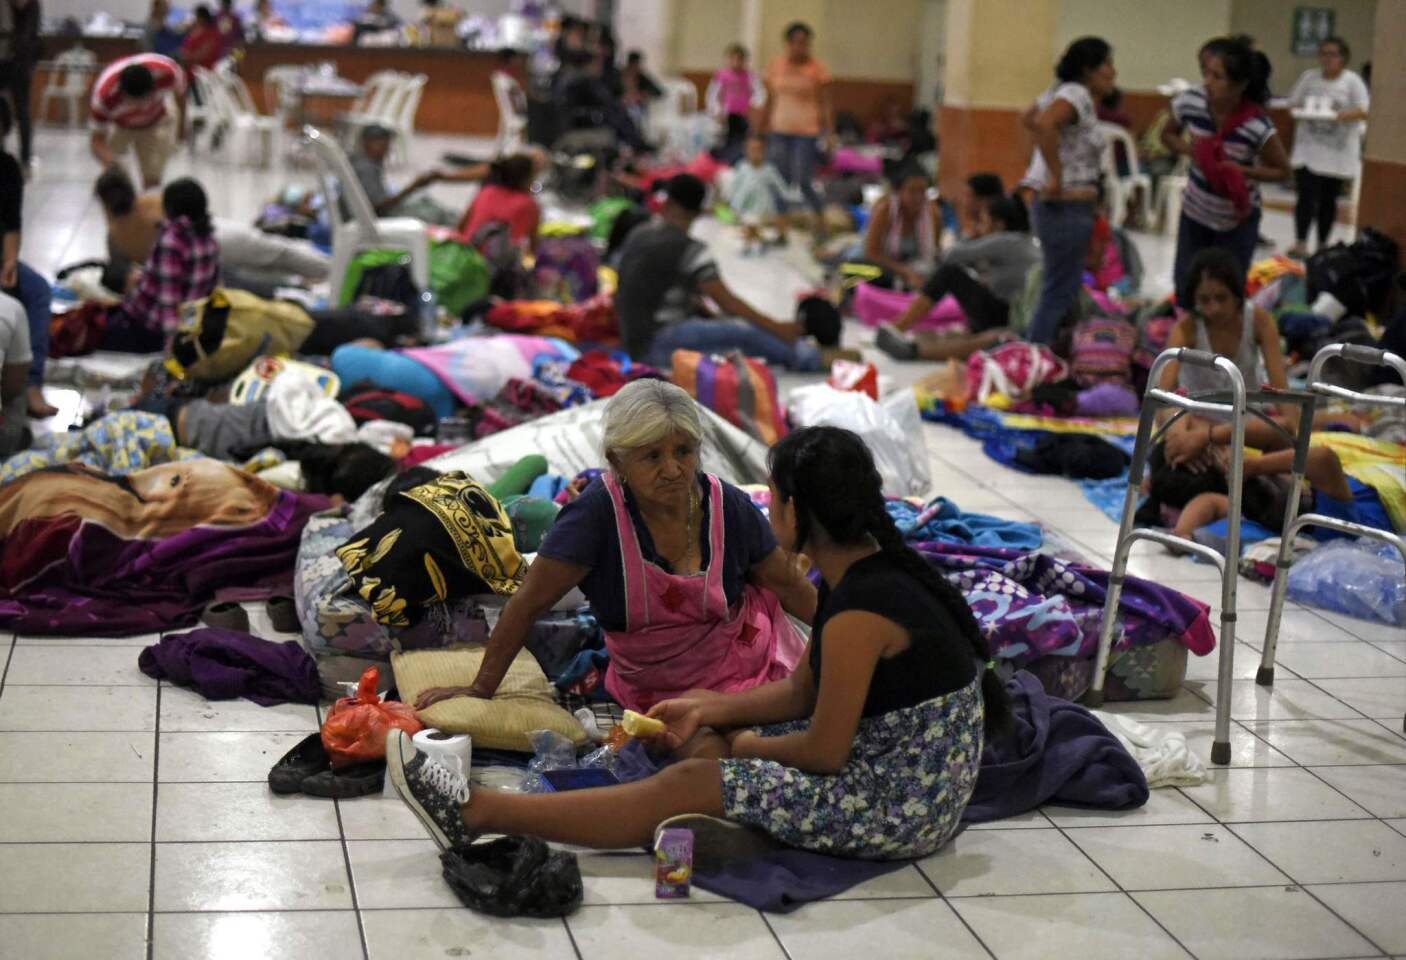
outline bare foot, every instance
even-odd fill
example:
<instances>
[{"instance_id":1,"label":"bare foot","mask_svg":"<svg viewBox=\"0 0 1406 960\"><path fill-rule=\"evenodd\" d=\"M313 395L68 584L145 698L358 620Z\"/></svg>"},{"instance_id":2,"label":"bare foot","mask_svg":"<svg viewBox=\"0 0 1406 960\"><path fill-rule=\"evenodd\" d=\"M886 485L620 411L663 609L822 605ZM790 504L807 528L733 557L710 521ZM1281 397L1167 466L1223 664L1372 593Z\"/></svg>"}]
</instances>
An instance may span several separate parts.
<instances>
[{"instance_id":1,"label":"bare foot","mask_svg":"<svg viewBox=\"0 0 1406 960\"><path fill-rule=\"evenodd\" d=\"M48 403L45 399L41 387L37 386L29 386L27 394L28 409L30 418L35 419L44 419L54 416L59 412L58 408Z\"/></svg>"}]
</instances>

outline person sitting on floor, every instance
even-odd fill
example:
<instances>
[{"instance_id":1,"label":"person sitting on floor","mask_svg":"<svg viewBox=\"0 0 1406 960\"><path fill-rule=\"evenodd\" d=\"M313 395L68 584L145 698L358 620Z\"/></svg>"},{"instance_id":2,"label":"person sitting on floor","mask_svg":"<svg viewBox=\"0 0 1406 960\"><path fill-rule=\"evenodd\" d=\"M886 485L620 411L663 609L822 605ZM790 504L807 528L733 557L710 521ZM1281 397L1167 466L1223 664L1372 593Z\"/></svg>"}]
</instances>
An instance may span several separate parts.
<instances>
[{"instance_id":1,"label":"person sitting on floor","mask_svg":"<svg viewBox=\"0 0 1406 960\"><path fill-rule=\"evenodd\" d=\"M761 229L765 226L774 226L778 232L777 243L784 245L787 241L785 220L779 216L780 198L785 196L786 185L778 170L767 159L765 138L760 133L747 136L745 161L736 165L724 191L724 200L742 223L744 243L743 254L748 254L754 246L759 247L763 244Z\"/></svg>"},{"instance_id":2,"label":"person sitting on floor","mask_svg":"<svg viewBox=\"0 0 1406 960\"><path fill-rule=\"evenodd\" d=\"M411 217L437 226L452 226L458 222L459 216L429 196L414 196L421 190L442 178L439 171L427 171L417 176L401 190L393 191L387 182L385 175L385 162L392 146L393 132L378 124L371 124L361 129L360 150L351 157L351 166L377 217ZM343 201L344 216L350 217L351 213Z\"/></svg>"},{"instance_id":3,"label":"person sitting on floor","mask_svg":"<svg viewBox=\"0 0 1406 960\"><path fill-rule=\"evenodd\" d=\"M29 445L28 402L26 394L26 380L32 358L28 320L24 307L19 301L0 291L0 456L6 456Z\"/></svg>"},{"instance_id":4,"label":"person sitting on floor","mask_svg":"<svg viewBox=\"0 0 1406 960\"><path fill-rule=\"evenodd\" d=\"M988 201L970 238L956 243L944 256L943 261L902 314L878 331L877 346L898 360L934 360L965 359L969 354L1018 335L1011 328L1011 305L1022 295L1029 272L1040 262L1040 254L1030 236L1025 206L1016 195ZM954 296L967 318L968 333L943 335L919 331L913 339L906 334L948 293Z\"/></svg>"},{"instance_id":5,"label":"person sitting on floor","mask_svg":"<svg viewBox=\"0 0 1406 960\"><path fill-rule=\"evenodd\" d=\"M1004 183L999 174L988 172L980 172L969 176L960 189L956 212L961 236L965 238L972 235L984 213L989 202L1006 196Z\"/></svg>"},{"instance_id":6,"label":"person sitting on floor","mask_svg":"<svg viewBox=\"0 0 1406 960\"><path fill-rule=\"evenodd\" d=\"M891 191L875 203L867 226L863 250L864 261L884 269L885 273L876 283L895 288L901 283L907 290L916 291L922 287L926 272L931 269L939 255L942 221L938 204L927 195L932 182L927 174L917 165L906 165L890 174Z\"/></svg>"},{"instance_id":7,"label":"person sitting on floor","mask_svg":"<svg viewBox=\"0 0 1406 960\"><path fill-rule=\"evenodd\" d=\"M648 714L667 726L654 742L675 751L678 761L654 777L622 786L529 796L469 788L468 780L415 749L398 730L387 739L388 771L393 784L441 849L483 833L531 834L547 840L607 848L648 845L661 823L675 816L701 815L760 830L787 846L838 856L879 860L930 856L952 838L974 790L985 738L1009 726L1009 703L1002 683L991 668L989 648L962 594L907 545L885 509L881 480L869 450L856 434L832 426L796 430L771 450L771 523L781 551L809 550L824 580L808 652L792 675L744 692L693 691L655 705ZM700 851L714 852L721 837L694 834ZM687 825L705 831L713 821L698 817Z\"/></svg>"},{"instance_id":8,"label":"person sitting on floor","mask_svg":"<svg viewBox=\"0 0 1406 960\"><path fill-rule=\"evenodd\" d=\"M535 250L542 209L532 193L532 185L538 170L536 159L528 154L517 154L493 160L490 164L486 181L474 197L459 222L456 231L461 242L471 243L480 229L494 222L507 223L511 242Z\"/></svg>"},{"instance_id":9,"label":"person sitting on floor","mask_svg":"<svg viewBox=\"0 0 1406 960\"><path fill-rule=\"evenodd\" d=\"M677 174L667 182L665 204L656 219L633 230L620 251L615 306L626 349L634 359L667 368L676 348L713 352L737 349L773 364L801 370L819 369L820 357L818 346L802 337L799 325L776 321L760 313L726 286L706 245L687 234L700 213L707 190L701 180L689 174ZM726 315L740 319L699 319L693 303L698 294L710 298Z\"/></svg>"},{"instance_id":10,"label":"person sitting on floor","mask_svg":"<svg viewBox=\"0 0 1406 960\"><path fill-rule=\"evenodd\" d=\"M1288 387L1285 361L1280 346L1279 331L1274 317L1245 297L1246 273L1233 251L1218 247L1208 247L1197 253L1187 272L1187 289L1193 292L1192 312L1184 314L1169 332L1166 348L1188 347L1230 358L1240 371L1247 393L1258 389L1264 384L1282 390ZM1228 378L1218 370L1173 361L1164 368L1160 387L1165 390L1181 389L1191 395L1231 389ZM1180 418L1168 433L1168 459L1174 466L1205 453L1204 447L1180 447L1180 441L1204 432L1209 422L1193 414ZM1257 440L1278 434L1254 418L1247 418L1247 443L1258 447ZM1172 411L1163 411L1164 420Z\"/></svg>"},{"instance_id":11,"label":"person sitting on floor","mask_svg":"<svg viewBox=\"0 0 1406 960\"><path fill-rule=\"evenodd\" d=\"M101 348L114 351L142 353L162 351L170 334L179 326L182 304L209 296L219 281L221 257L203 188L194 179L184 178L168 184L162 195L164 217L152 251L123 301L107 311Z\"/></svg>"},{"instance_id":12,"label":"person sitting on floor","mask_svg":"<svg viewBox=\"0 0 1406 960\"><path fill-rule=\"evenodd\" d=\"M418 710L454 696L492 697L535 621L578 585L590 603L604 632L610 663L604 686L617 701L637 711L697 688L737 692L786 676L796 665L805 643L785 614L809 623L815 612L815 591L743 491L698 470L703 428L697 404L681 388L661 380L639 380L624 386L606 406L603 446L609 469L559 514L518 592L508 602L489 640L482 666L471 687L427 690L415 705Z\"/></svg>"},{"instance_id":13,"label":"person sitting on floor","mask_svg":"<svg viewBox=\"0 0 1406 960\"><path fill-rule=\"evenodd\" d=\"M214 235L219 247L225 284L267 297L279 286L291 286L327 279L331 259L311 244L266 233L244 223L224 218L213 217ZM108 232L107 240L109 261L120 276L132 265L144 263L154 247L163 217L161 190L151 190L139 193L127 172L118 166L102 172L96 183L95 191L103 210Z\"/></svg>"},{"instance_id":14,"label":"person sitting on floor","mask_svg":"<svg viewBox=\"0 0 1406 960\"><path fill-rule=\"evenodd\" d=\"M7 100L0 96L0 291L20 301L28 318L30 347L32 354L27 393L28 415L37 419L53 416L59 411L46 401L43 394L44 373L47 356L48 333L51 316L51 289L48 281L20 260L25 182L24 169L16 158L7 152L4 145L11 128L11 109Z\"/></svg>"}]
</instances>

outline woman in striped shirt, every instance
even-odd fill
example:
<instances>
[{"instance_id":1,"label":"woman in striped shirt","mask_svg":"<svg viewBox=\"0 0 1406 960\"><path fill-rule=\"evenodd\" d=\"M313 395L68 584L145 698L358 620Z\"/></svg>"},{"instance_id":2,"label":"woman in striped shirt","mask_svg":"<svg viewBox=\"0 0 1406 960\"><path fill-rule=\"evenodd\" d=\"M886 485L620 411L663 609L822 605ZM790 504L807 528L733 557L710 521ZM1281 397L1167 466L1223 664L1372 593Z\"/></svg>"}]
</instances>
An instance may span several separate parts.
<instances>
[{"instance_id":1,"label":"woman in striped shirt","mask_svg":"<svg viewBox=\"0 0 1406 960\"><path fill-rule=\"evenodd\" d=\"M1291 173L1287 154L1263 105L1268 101L1269 60L1241 39L1224 37L1211 40L1199 51L1204 88L1184 91L1172 101L1172 115L1162 131L1162 141L1171 151L1192 157L1179 227L1174 276L1178 304L1190 306L1192 292L1184 289L1190 265L1197 252L1210 246L1229 249L1247 271L1257 242L1262 211L1259 182L1285 181Z\"/></svg>"}]
</instances>

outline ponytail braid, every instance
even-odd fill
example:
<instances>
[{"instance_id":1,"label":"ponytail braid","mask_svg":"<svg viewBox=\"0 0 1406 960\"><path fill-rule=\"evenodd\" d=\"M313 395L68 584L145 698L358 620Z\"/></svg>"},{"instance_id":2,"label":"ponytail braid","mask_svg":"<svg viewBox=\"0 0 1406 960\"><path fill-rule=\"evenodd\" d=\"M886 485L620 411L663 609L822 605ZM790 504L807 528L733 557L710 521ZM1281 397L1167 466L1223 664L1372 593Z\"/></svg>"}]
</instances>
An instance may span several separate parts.
<instances>
[{"instance_id":1,"label":"ponytail braid","mask_svg":"<svg viewBox=\"0 0 1406 960\"><path fill-rule=\"evenodd\" d=\"M1006 732L1010 723L1010 701L1004 683L990 666L990 648L964 595L939 571L907 543L880 498L878 504L872 507L868 532L877 542L882 552L900 565L903 570L925 587L944 609L968 642L981 674L985 729L988 736Z\"/></svg>"}]
</instances>

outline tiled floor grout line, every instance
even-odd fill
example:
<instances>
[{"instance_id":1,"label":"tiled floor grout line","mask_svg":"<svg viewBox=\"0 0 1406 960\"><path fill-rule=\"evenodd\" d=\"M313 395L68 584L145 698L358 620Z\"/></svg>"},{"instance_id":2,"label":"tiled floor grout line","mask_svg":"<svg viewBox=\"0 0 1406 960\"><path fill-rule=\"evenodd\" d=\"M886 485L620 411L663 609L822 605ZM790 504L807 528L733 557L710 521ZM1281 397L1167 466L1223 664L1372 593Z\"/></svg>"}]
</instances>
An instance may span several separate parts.
<instances>
[{"instance_id":1,"label":"tiled floor grout line","mask_svg":"<svg viewBox=\"0 0 1406 960\"><path fill-rule=\"evenodd\" d=\"M16 645L17 635L11 633L11 640L7 650L3 670L0 670L0 696L3 696L4 691L10 665Z\"/></svg>"},{"instance_id":2,"label":"tiled floor grout line","mask_svg":"<svg viewBox=\"0 0 1406 960\"><path fill-rule=\"evenodd\" d=\"M356 877L351 864L348 843L340 808L340 799L333 798L334 813L337 821L338 839L344 862L351 902L351 908L354 914L363 956L363 960L369 960L369 946L357 892ZM323 708L320 701L314 708L319 730L323 722Z\"/></svg>"},{"instance_id":3,"label":"tiled floor grout line","mask_svg":"<svg viewBox=\"0 0 1406 960\"><path fill-rule=\"evenodd\" d=\"M769 918L765 912L761 910L757 910L756 912L760 918L784 957L788 960L801 960L801 958L794 958L771 923Z\"/></svg>"},{"instance_id":4,"label":"tiled floor grout line","mask_svg":"<svg viewBox=\"0 0 1406 960\"><path fill-rule=\"evenodd\" d=\"M561 921L566 933L573 952L578 960L585 960L571 928L568 917L562 916Z\"/></svg>"},{"instance_id":5,"label":"tiled floor grout line","mask_svg":"<svg viewBox=\"0 0 1406 960\"><path fill-rule=\"evenodd\" d=\"M947 897L921 867L915 864L914 869L933 892L939 902L943 903L957 917L960 922L992 960L999 960L996 954L962 913L953 906ZM958 838L954 837L949 840L949 844Z\"/></svg>"},{"instance_id":6,"label":"tiled floor grout line","mask_svg":"<svg viewBox=\"0 0 1406 960\"><path fill-rule=\"evenodd\" d=\"M147 960L152 960L154 955L155 935L155 896L157 849L157 824L160 780L159 773L160 707L163 683L157 682L154 717L152 771L152 808L151 812L148 907L147 918Z\"/></svg>"},{"instance_id":7,"label":"tiled floor grout line","mask_svg":"<svg viewBox=\"0 0 1406 960\"><path fill-rule=\"evenodd\" d=\"M1115 887L1117 891L1136 905L1157 927L1190 956L1198 956L1183 943L1150 911L1107 870L1100 864L1072 837L1068 833L1065 828L1046 815L1046 817L1064 840L1076 849Z\"/></svg>"}]
</instances>

